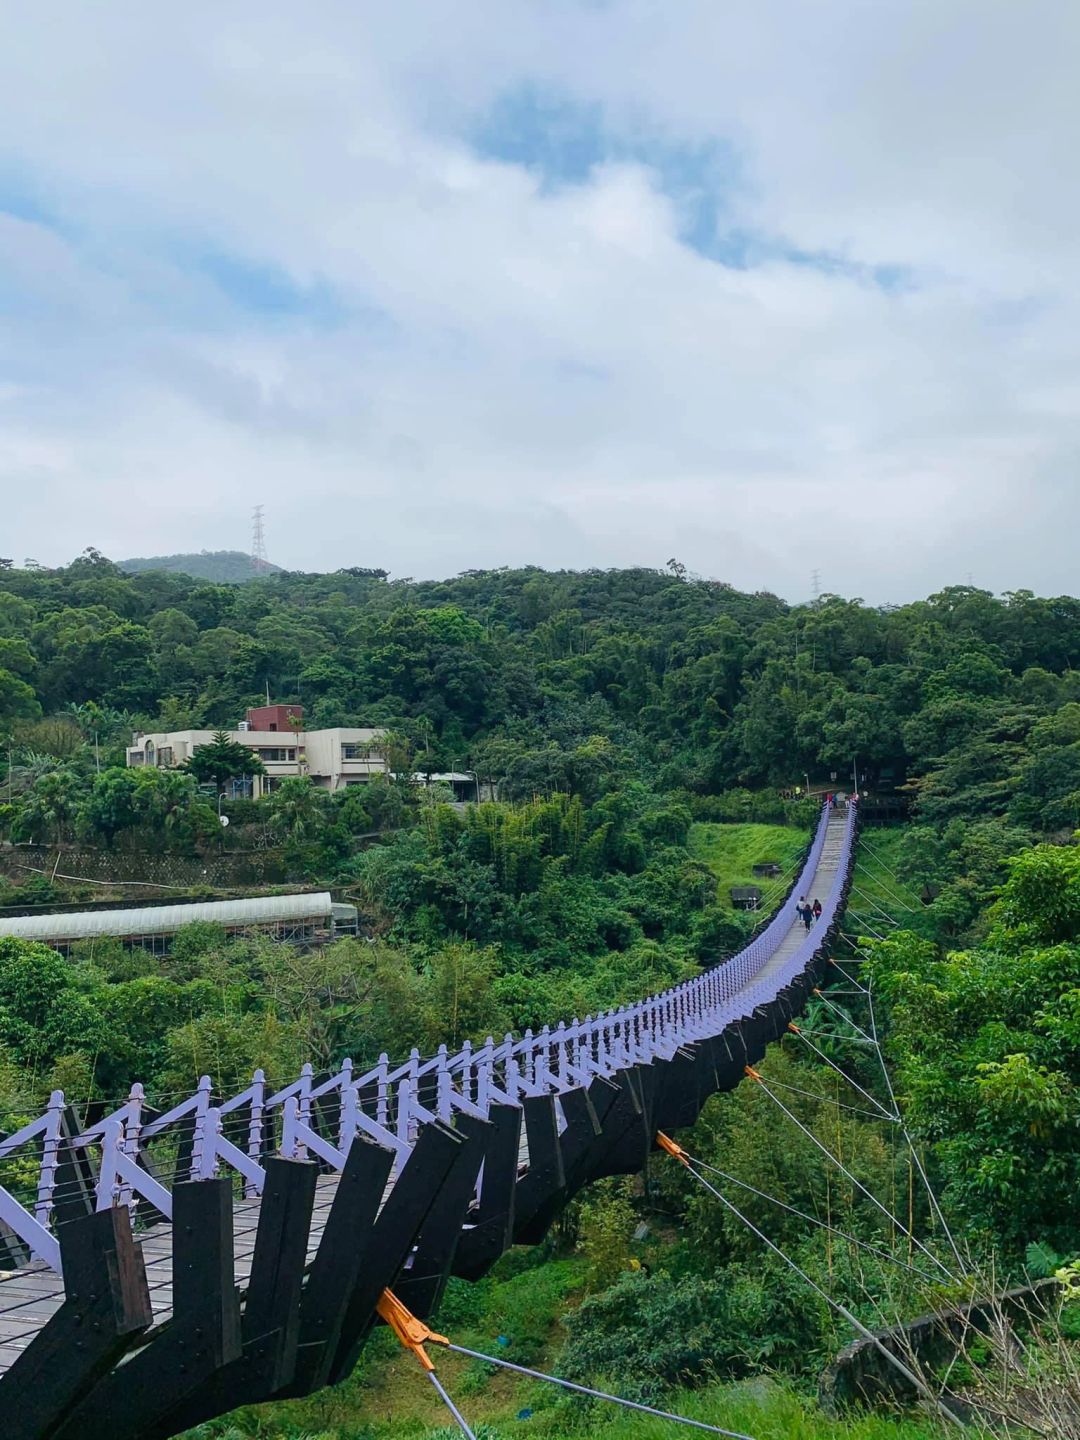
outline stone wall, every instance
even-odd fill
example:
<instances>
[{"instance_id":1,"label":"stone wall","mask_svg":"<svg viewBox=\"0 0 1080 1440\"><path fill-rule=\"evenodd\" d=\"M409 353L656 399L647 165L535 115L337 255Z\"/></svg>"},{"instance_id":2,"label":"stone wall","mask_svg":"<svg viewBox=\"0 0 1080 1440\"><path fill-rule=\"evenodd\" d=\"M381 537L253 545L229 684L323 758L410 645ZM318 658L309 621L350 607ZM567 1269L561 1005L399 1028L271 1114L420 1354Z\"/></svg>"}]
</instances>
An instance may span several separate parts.
<instances>
[{"instance_id":1,"label":"stone wall","mask_svg":"<svg viewBox=\"0 0 1080 1440\"><path fill-rule=\"evenodd\" d=\"M1010 1322L1053 1312L1061 1286L1051 1278L1004 1292L990 1299L944 1309L940 1313L921 1316L904 1324L875 1332L876 1341L912 1369L939 1373L956 1358L965 1332L970 1328L986 1332L1003 1317ZM819 1397L824 1408L834 1414L847 1405L911 1404L918 1398L914 1386L890 1362L876 1343L861 1337L841 1351L819 1379ZM960 1400L949 1404L959 1414L967 1409Z\"/></svg>"}]
</instances>

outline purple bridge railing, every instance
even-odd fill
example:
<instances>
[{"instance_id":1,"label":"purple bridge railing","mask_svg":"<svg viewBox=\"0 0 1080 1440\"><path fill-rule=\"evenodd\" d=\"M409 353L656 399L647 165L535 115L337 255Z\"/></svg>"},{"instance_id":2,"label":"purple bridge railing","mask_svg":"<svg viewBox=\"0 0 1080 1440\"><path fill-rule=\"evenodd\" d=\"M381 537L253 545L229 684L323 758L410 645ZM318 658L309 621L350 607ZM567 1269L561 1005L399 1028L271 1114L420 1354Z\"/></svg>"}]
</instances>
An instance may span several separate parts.
<instances>
[{"instance_id":1,"label":"purple bridge railing","mask_svg":"<svg viewBox=\"0 0 1080 1440\"><path fill-rule=\"evenodd\" d=\"M519 1104L529 1096L559 1096L637 1064L672 1059L681 1045L715 1036L768 1002L808 968L821 943L820 936L842 910L855 830L855 806L849 803L834 879L819 922L780 964L769 966L796 923L794 889L762 932L740 952L695 977L632 1005L496 1042L493 1037L450 1054L444 1045L429 1059L413 1050L406 1062L392 1066L385 1054L373 1068L358 1072L349 1059L330 1078L317 1078L309 1064L292 1084L272 1091L260 1069L243 1092L215 1103L208 1076L186 1097L163 1113L148 1104L142 1084L134 1084L124 1104L86 1128L76 1127L62 1091L54 1092L43 1115L0 1142L0 1161L18 1164L18 1180L0 1186L0 1240L4 1229L56 1272L61 1269L57 1224L59 1174L62 1149L79 1156L98 1210L127 1205L134 1221L172 1217L172 1193L157 1176L170 1163L174 1180L207 1179L231 1171L248 1197L262 1194L267 1156L316 1160L329 1169L343 1169L353 1138L362 1135L396 1153L395 1171L409 1155L423 1125L462 1113L486 1119L492 1104ZM816 874L826 842L831 812L825 807L799 880L808 887Z\"/></svg>"}]
</instances>

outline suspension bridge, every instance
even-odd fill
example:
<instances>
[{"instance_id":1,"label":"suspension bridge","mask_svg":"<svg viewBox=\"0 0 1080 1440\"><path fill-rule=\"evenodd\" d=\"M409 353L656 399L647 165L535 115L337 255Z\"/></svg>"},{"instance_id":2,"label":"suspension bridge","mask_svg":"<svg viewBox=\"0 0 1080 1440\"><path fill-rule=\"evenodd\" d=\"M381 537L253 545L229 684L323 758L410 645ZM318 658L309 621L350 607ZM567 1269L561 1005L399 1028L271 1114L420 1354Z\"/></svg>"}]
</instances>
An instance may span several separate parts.
<instances>
[{"instance_id":1,"label":"suspension bridge","mask_svg":"<svg viewBox=\"0 0 1080 1440\"><path fill-rule=\"evenodd\" d=\"M347 1059L335 1074L317 1076L309 1065L292 1084L273 1090L260 1070L241 1094L215 1097L208 1079L174 1105L153 1104L138 1084L119 1106L89 1124L57 1091L43 1114L0 1142L0 1410L7 1440L159 1440L245 1404L311 1393L348 1375L379 1316L399 1328L385 1292L417 1323L434 1313L450 1274L478 1279L510 1245L537 1243L568 1200L593 1179L640 1170L659 1137L692 1125L710 1094L734 1088L792 1021L821 979L853 878L856 806L824 808L802 869L772 919L741 952L663 993L604 1014L429 1057L357 1070ZM795 909L801 895L822 900L821 919L808 931Z\"/></svg>"}]
</instances>

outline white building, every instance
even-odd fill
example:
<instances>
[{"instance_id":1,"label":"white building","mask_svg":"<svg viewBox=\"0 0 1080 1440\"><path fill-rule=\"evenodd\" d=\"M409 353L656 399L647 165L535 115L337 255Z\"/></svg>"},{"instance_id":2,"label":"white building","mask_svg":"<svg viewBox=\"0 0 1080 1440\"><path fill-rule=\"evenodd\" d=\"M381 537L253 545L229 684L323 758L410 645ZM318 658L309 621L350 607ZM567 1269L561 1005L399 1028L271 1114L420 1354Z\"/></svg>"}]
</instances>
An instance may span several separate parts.
<instances>
[{"instance_id":1,"label":"white building","mask_svg":"<svg viewBox=\"0 0 1080 1440\"><path fill-rule=\"evenodd\" d=\"M253 777L251 794L256 797L271 790L285 777L308 776L320 787L332 791L348 786L367 783L375 776L388 774L388 763L380 745L387 732L380 728L342 727L305 731L302 710L296 706L268 706L248 711L248 718L236 728L225 732L232 741L248 747L261 762L267 774ZM136 734L126 753L127 766L151 765L160 768L175 768L184 764L198 748L211 742L216 731L207 729Z\"/></svg>"}]
</instances>

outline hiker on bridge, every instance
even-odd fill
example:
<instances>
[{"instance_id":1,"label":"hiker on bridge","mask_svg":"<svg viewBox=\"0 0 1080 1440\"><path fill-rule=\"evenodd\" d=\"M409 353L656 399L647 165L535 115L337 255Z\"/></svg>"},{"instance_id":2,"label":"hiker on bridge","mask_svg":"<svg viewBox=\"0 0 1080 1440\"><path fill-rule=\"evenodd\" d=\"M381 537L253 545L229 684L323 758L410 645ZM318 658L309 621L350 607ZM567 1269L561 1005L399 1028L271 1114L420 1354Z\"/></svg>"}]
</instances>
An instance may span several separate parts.
<instances>
[{"instance_id":1,"label":"hiker on bridge","mask_svg":"<svg viewBox=\"0 0 1080 1440\"><path fill-rule=\"evenodd\" d=\"M814 913L811 905L806 901L805 897L801 897L795 910L802 920L807 931L809 931L813 922L813 917Z\"/></svg>"}]
</instances>

